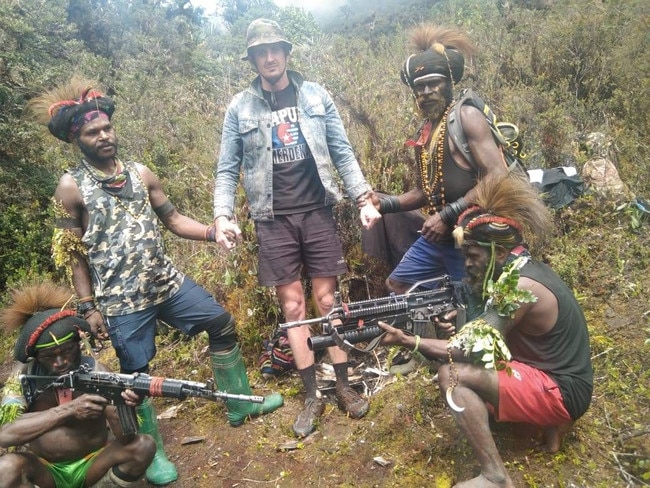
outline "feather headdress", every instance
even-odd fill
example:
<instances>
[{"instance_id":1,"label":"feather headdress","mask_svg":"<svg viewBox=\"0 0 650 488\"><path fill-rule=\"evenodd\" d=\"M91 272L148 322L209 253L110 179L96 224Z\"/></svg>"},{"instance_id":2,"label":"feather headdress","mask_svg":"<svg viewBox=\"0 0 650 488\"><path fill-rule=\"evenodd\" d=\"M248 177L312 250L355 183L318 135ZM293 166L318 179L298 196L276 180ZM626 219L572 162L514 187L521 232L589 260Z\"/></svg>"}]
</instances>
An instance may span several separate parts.
<instances>
[{"instance_id":1,"label":"feather headdress","mask_svg":"<svg viewBox=\"0 0 650 488\"><path fill-rule=\"evenodd\" d=\"M81 127L85 123L97 116L105 116L110 119L115 109L114 102L103 93L96 83L76 75L68 82L58 86L31 100L27 105L26 110L33 120L47 126L53 135L64 142L71 142L71 138Z\"/></svg>"},{"instance_id":2,"label":"feather headdress","mask_svg":"<svg viewBox=\"0 0 650 488\"><path fill-rule=\"evenodd\" d=\"M10 291L12 301L10 305L2 310L0 317L2 324L7 330L12 331L24 325L34 314L50 309L62 309L70 302L73 295L72 291L68 288L64 286L60 286L50 282L45 282Z\"/></svg>"},{"instance_id":3,"label":"feather headdress","mask_svg":"<svg viewBox=\"0 0 650 488\"><path fill-rule=\"evenodd\" d=\"M422 52L430 49L442 55L446 48L453 48L468 56L475 54L476 50L469 38L461 30L426 24L421 24L409 30L408 37L412 50Z\"/></svg>"},{"instance_id":4,"label":"feather headdress","mask_svg":"<svg viewBox=\"0 0 650 488\"><path fill-rule=\"evenodd\" d=\"M408 57L401 70L401 78L403 82L413 88L414 83L421 79L429 77L444 77L455 83L461 80L464 72L465 56L472 56L475 52L475 48L467 36L461 30L442 27L429 24L421 24L409 30L408 37L411 49L416 52Z\"/></svg>"},{"instance_id":5,"label":"feather headdress","mask_svg":"<svg viewBox=\"0 0 650 488\"><path fill-rule=\"evenodd\" d=\"M488 245L495 244L510 248L525 242L531 246L538 247L550 236L553 228L551 214L541 199L536 188L532 186L524 176L511 172L505 175L484 177L477 183L475 190L474 205L470 207L459 216L454 235L457 245L470 244Z\"/></svg>"},{"instance_id":6,"label":"feather headdress","mask_svg":"<svg viewBox=\"0 0 650 488\"><path fill-rule=\"evenodd\" d=\"M44 282L11 291L12 303L1 312L0 319L3 326L10 331L21 328L21 332L14 347L14 355L17 360L25 363L31 357L35 357L39 349L54 346L72 340L80 340L79 330L90 333L90 326L86 321L77 316L76 311L68 307L74 294L69 288L57 285L51 282Z\"/></svg>"}]
</instances>

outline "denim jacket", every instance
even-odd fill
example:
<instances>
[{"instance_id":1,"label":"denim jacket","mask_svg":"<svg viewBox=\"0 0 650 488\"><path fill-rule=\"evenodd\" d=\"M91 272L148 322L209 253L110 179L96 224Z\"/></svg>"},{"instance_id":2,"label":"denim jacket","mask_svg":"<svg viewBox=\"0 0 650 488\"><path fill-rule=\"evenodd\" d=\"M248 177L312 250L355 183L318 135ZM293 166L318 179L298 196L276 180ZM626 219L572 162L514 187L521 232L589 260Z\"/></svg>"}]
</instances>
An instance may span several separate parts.
<instances>
[{"instance_id":1,"label":"denim jacket","mask_svg":"<svg viewBox=\"0 0 650 488\"><path fill-rule=\"evenodd\" d=\"M242 183L248 201L251 218L256 221L273 219L273 177L271 109L262 93L259 75L247 89L235 95L226 112L223 125L220 153L216 169L216 180L214 194L214 216L233 216L234 200L241 171L243 175ZM332 169L335 168L343 183L346 193L355 200L371 188L365 179L351 147L337 109L329 93L318 84L305 81L300 73L288 70L289 79L296 89L300 128L313 155L320 179L326 191L324 205L333 205L342 198Z\"/></svg>"}]
</instances>

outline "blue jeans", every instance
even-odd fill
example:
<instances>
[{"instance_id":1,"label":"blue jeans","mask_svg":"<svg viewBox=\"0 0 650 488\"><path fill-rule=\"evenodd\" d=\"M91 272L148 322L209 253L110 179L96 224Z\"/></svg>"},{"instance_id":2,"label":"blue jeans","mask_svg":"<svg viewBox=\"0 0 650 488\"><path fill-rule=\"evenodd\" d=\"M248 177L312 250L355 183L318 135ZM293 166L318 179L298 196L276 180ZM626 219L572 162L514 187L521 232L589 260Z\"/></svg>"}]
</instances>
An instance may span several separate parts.
<instances>
[{"instance_id":1,"label":"blue jeans","mask_svg":"<svg viewBox=\"0 0 650 488\"><path fill-rule=\"evenodd\" d=\"M451 276L452 281L460 281L465 277L464 257L461 249L457 249L453 243L431 243L420 236L405 254L400 262L390 275L391 280L411 285L421 281L442 276L446 274Z\"/></svg>"},{"instance_id":2,"label":"blue jeans","mask_svg":"<svg viewBox=\"0 0 650 488\"><path fill-rule=\"evenodd\" d=\"M194 336L203 330L206 323L225 313L223 307L204 289L186 276L179 290L165 301L141 311L119 316L109 316L105 317L110 338L119 360L121 370L130 372L143 369L156 354L155 337L156 321L160 320L190 336Z\"/></svg>"}]
</instances>

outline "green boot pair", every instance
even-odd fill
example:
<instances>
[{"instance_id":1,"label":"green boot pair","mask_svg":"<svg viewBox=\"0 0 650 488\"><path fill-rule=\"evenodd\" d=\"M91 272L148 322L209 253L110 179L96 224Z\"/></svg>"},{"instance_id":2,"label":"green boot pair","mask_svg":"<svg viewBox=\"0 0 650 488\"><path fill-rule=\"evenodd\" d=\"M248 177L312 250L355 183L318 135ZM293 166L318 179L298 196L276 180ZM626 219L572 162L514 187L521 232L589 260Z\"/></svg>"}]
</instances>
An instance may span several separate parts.
<instances>
[{"instance_id":1,"label":"green boot pair","mask_svg":"<svg viewBox=\"0 0 650 488\"><path fill-rule=\"evenodd\" d=\"M238 343L234 348L225 352L214 352L210 353L214 377L219 390L234 394L252 395L243 358ZM226 404L228 412L227 417L230 424L235 427L242 425L247 418L261 415L272 412L284 404L281 394L274 393L265 397L264 403L260 404L237 400L227 400Z\"/></svg>"},{"instance_id":2,"label":"green boot pair","mask_svg":"<svg viewBox=\"0 0 650 488\"><path fill-rule=\"evenodd\" d=\"M146 478L152 485L164 485L172 482L178 479L178 473L173 463L165 455L162 439L158 429L157 418L150 398L146 398L136 410L139 423L139 432L142 434L147 434L152 436L156 444L156 453L150 465L146 471Z\"/></svg>"}]
</instances>

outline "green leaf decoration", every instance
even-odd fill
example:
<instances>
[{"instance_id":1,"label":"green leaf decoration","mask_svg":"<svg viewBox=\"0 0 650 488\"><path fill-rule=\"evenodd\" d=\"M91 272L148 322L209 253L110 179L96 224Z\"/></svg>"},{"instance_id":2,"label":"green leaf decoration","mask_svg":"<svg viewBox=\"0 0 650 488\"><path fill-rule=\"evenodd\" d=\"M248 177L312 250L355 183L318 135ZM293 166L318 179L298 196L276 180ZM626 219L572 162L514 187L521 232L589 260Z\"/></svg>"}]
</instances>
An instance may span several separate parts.
<instances>
[{"instance_id":1,"label":"green leaf decoration","mask_svg":"<svg viewBox=\"0 0 650 488\"><path fill-rule=\"evenodd\" d=\"M500 332L489 324L482 318L478 318L466 324L455 336L448 340L447 349L456 348L463 351L464 355L469 358L476 364L481 364L487 369L502 369L506 367L502 362L511 360L512 356Z\"/></svg>"},{"instance_id":2,"label":"green leaf decoration","mask_svg":"<svg viewBox=\"0 0 650 488\"><path fill-rule=\"evenodd\" d=\"M537 297L528 290L522 290L517 287L520 276L519 270L526 262L528 258L519 257L511 263L506 266L496 282L489 280L485 290L488 297L488 305L492 307L499 315L506 317L513 318L516 311L522 303L536 303Z\"/></svg>"},{"instance_id":3,"label":"green leaf decoration","mask_svg":"<svg viewBox=\"0 0 650 488\"><path fill-rule=\"evenodd\" d=\"M22 389L18 377L14 375L8 379L2 391L2 400L0 404L0 425L4 425L14 421L26 410L26 403L22 393Z\"/></svg>"}]
</instances>

